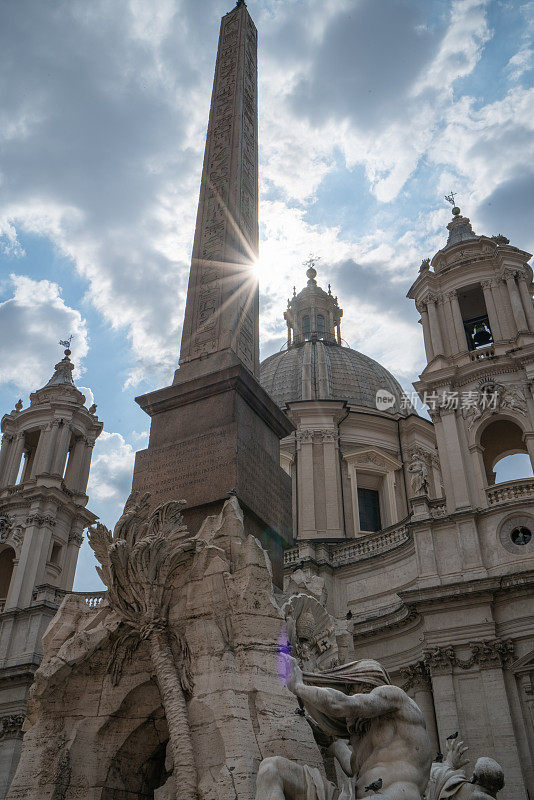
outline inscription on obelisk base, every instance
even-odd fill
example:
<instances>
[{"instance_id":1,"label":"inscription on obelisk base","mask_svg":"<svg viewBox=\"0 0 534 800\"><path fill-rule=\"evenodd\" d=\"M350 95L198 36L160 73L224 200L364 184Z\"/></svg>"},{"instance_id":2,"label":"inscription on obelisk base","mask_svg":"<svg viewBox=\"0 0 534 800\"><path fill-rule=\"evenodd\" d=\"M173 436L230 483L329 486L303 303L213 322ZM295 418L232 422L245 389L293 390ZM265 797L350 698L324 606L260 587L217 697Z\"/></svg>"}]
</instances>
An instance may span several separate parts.
<instances>
[{"instance_id":1,"label":"inscription on obelisk base","mask_svg":"<svg viewBox=\"0 0 534 800\"><path fill-rule=\"evenodd\" d=\"M191 530L197 531L206 515L218 512L231 491L235 493L244 511L248 530L257 536L270 554L276 583L281 583L283 545L292 543L291 500L291 480L279 465L279 440L290 433L293 425L259 384L259 335L258 288L251 269L258 250L257 62L257 33L244 3L222 18L204 161L179 365L172 385L135 399L152 418L148 449L136 453L133 489L150 492L154 507L171 499L187 499L185 518Z\"/></svg>"}]
</instances>

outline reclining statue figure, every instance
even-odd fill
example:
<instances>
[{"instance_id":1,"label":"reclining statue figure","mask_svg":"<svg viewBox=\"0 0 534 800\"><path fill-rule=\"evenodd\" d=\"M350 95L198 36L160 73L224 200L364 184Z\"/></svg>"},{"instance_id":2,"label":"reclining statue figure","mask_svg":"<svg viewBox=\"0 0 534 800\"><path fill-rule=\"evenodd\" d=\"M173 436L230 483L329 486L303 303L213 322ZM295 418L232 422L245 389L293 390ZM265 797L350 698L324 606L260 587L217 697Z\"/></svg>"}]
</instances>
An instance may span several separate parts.
<instances>
[{"instance_id":1,"label":"reclining statue figure","mask_svg":"<svg viewBox=\"0 0 534 800\"><path fill-rule=\"evenodd\" d=\"M448 738L446 742L446 753L444 761L432 763L431 774L425 797L429 800L446 800L450 797L454 800L493 800L504 785L504 775L501 766L491 758L485 757L480 758L476 761L471 780L467 778L462 768L468 763L468 759L463 756L468 749L457 736Z\"/></svg>"},{"instance_id":2,"label":"reclining statue figure","mask_svg":"<svg viewBox=\"0 0 534 800\"><path fill-rule=\"evenodd\" d=\"M421 711L402 689L392 685L386 672L378 662L371 660L354 661L321 673L303 673L294 659L289 656L281 656L287 659L287 685L303 705L305 712L326 735L337 739L334 754L346 774L355 778L355 798L374 797L390 800L420 800L427 785L432 759L431 746ZM336 786L322 776L318 769L300 765L288 759L274 756L263 760L258 770L256 800L339 800L340 795Z\"/></svg>"}]
</instances>

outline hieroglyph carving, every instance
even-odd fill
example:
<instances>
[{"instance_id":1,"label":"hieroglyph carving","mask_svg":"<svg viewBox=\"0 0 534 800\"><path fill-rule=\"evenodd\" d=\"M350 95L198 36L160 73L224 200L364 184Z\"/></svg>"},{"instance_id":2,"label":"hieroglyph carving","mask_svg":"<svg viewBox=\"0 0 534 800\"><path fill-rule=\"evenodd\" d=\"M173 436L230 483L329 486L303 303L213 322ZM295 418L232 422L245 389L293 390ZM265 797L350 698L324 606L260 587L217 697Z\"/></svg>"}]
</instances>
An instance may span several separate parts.
<instances>
[{"instance_id":1,"label":"hieroglyph carving","mask_svg":"<svg viewBox=\"0 0 534 800\"><path fill-rule=\"evenodd\" d=\"M134 491L128 499L123 514L116 525L113 534L100 523L89 529L89 542L101 566L97 571L108 589L107 600L120 618L122 631L113 648L112 655L117 658L123 647L130 653L142 639L148 643L168 724L174 762L177 796L186 800L194 800L197 796L197 780L185 696L192 689L187 644L174 627L172 632L167 621L173 581L180 569L185 569L200 544L192 539L183 521L181 510L186 501L173 501L160 506L148 517L149 495L140 496ZM176 649L178 653L178 671L175 663ZM171 637L175 637L175 652Z\"/></svg>"},{"instance_id":2,"label":"hieroglyph carving","mask_svg":"<svg viewBox=\"0 0 534 800\"><path fill-rule=\"evenodd\" d=\"M254 372L257 359L258 340L256 316L257 310L257 287L252 285L249 269L242 269L256 258L258 246L257 105L257 32L246 10L223 17L211 106L188 294L181 363L228 346L220 337L233 329L233 347L247 367Z\"/></svg>"}]
</instances>

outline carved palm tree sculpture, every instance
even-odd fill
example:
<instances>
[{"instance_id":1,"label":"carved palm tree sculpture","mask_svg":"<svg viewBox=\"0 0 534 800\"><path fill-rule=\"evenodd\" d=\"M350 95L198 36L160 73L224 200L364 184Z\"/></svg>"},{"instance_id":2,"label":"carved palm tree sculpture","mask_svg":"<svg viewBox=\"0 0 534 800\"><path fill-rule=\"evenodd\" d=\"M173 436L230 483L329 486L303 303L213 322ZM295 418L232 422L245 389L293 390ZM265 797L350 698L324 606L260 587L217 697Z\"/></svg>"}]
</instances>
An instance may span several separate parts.
<instances>
[{"instance_id":1,"label":"carved palm tree sculpture","mask_svg":"<svg viewBox=\"0 0 534 800\"><path fill-rule=\"evenodd\" d=\"M116 661L118 652L125 647L130 656L141 641L147 641L167 721L174 766L177 796L184 800L197 800L197 778L185 697L193 690L189 666L190 658L185 638L169 627L168 616L175 575L190 561L200 545L200 541L192 539L183 521L181 510L186 501L173 501L160 506L149 517L149 494L139 497L138 492L132 492L126 504L123 514L115 526L113 534L99 522L89 530L89 542L101 566L96 569L108 589L108 601L121 620L121 636L116 640L112 650L112 661ZM115 683L120 679L120 670L115 673Z\"/></svg>"}]
</instances>

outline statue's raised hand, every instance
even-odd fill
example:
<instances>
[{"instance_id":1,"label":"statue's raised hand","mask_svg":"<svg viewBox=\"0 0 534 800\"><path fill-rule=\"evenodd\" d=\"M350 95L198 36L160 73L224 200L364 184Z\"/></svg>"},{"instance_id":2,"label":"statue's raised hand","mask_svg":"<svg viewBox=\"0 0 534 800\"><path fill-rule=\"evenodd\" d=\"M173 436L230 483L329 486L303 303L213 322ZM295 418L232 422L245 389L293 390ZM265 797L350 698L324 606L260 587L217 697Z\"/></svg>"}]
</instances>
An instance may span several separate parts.
<instances>
[{"instance_id":1,"label":"statue's raised hand","mask_svg":"<svg viewBox=\"0 0 534 800\"><path fill-rule=\"evenodd\" d=\"M446 762L448 762L453 769L457 770L469 763L469 759L464 757L464 753L469 749L458 737L454 739L447 739L446 744Z\"/></svg>"},{"instance_id":2,"label":"statue's raised hand","mask_svg":"<svg viewBox=\"0 0 534 800\"><path fill-rule=\"evenodd\" d=\"M286 655L287 663L287 687L293 694L297 695L299 686L303 684L303 674L296 660L292 656Z\"/></svg>"}]
</instances>

